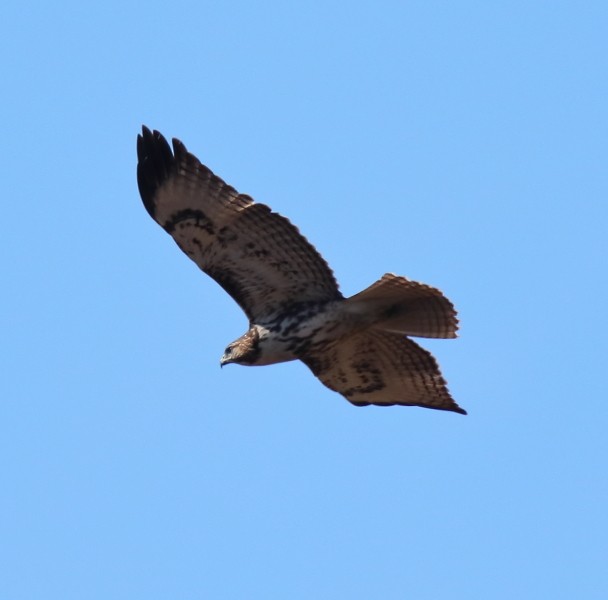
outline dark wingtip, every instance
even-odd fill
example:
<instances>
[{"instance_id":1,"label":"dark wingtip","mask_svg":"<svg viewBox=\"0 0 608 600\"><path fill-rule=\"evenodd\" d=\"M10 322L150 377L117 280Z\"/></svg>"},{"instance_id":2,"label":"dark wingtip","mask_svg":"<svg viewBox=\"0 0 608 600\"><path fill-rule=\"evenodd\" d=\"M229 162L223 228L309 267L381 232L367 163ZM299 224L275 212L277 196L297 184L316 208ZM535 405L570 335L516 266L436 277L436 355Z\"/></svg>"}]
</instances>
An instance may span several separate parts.
<instances>
[{"instance_id":1,"label":"dark wingtip","mask_svg":"<svg viewBox=\"0 0 608 600\"><path fill-rule=\"evenodd\" d=\"M419 404L415 406L417 406L434 410L438 410L448 412L452 412L457 413L463 415L468 415L467 411L461 408L461 407L454 403L453 405L443 406L434 406L427 404Z\"/></svg>"},{"instance_id":2,"label":"dark wingtip","mask_svg":"<svg viewBox=\"0 0 608 600\"><path fill-rule=\"evenodd\" d=\"M464 415L468 415L467 411L463 409L455 403L453 405L445 406L435 406L428 404L403 404L397 403L375 404L367 402L348 400L351 404L357 407L376 406L384 407L397 406L416 406L424 408L428 408L433 410L437 410L449 412L453 412Z\"/></svg>"},{"instance_id":3,"label":"dark wingtip","mask_svg":"<svg viewBox=\"0 0 608 600\"><path fill-rule=\"evenodd\" d=\"M175 154L176 158L180 156L184 156L189 153L188 152L186 147L179 139L175 138L172 139L173 150L174 154Z\"/></svg>"},{"instance_id":4,"label":"dark wingtip","mask_svg":"<svg viewBox=\"0 0 608 600\"><path fill-rule=\"evenodd\" d=\"M176 162L175 158L167 141L161 133L155 130L152 131L144 125L137 139L137 154L138 158L137 173L138 188L145 207L149 214L154 218L155 212L155 197L158 190L174 171Z\"/></svg>"},{"instance_id":5,"label":"dark wingtip","mask_svg":"<svg viewBox=\"0 0 608 600\"><path fill-rule=\"evenodd\" d=\"M466 410L462 408L452 400L449 404L442 406L432 406L428 404L421 404L417 406L419 406L436 410L440 410L450 412L452 412L464 415L468 414Z\"/></svg>"}]
</instances>

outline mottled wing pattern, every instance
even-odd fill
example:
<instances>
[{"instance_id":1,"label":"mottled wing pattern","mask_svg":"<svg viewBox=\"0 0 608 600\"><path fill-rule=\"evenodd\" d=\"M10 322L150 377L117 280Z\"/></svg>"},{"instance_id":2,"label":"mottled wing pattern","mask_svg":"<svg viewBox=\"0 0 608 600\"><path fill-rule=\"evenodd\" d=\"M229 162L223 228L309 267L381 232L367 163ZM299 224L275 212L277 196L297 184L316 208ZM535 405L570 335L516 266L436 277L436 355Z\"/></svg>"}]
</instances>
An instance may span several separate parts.
<instances>
[{"instance_id":1,"label":"mottled wing pattern","mask_svg":"<svg viewBox=\"0 0 608 600\"><path fill-rule=\"evenodd\" d=\"M138 139L138 185L143 202L148 212L174 239L178 245L200 268L214 279L232 296L252 321L273 313L296 298L301 302L334 300L342 297L332 272L322 257L288 220L262 204L256 203L248 196L240 194L215 175L187 150L179 140L173 139L173 151L163 136L144 127Z\"/></svg>"},{"instance_id":2,"label":"mottled wing pattern","mask_svg":"<svg viewBox=\"0 0 608 600\"><path fill-rule=\"evenodd\" d=\"M385 406L396 405L408 405L467 413L452 400L434 357L410 339L400 334L375 330L366 330L339 342L324 351L301 358L325 386L339 393L356 406L377 405Z\"/></svg>"}]
</instances>

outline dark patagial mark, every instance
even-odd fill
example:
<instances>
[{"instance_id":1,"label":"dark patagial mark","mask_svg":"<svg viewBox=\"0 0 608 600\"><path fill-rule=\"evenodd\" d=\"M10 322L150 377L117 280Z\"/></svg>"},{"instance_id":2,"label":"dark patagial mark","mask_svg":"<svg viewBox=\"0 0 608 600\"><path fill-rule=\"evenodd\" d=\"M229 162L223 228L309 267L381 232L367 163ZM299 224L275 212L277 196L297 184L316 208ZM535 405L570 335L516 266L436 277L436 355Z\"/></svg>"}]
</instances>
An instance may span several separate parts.
<instances>
[{"instance_id":1,"label":"dark patagial mark","mask_svg":"<svg viewBox=\"0 0 608 600\"><path fill-rule=\"evenodd\" d=\"M179 223L189 220L194 220L197 227L201 228L211 235L215 234L215 229L210 219L206 216L204 212L200 210L184 209L171 215L169 219L162 225L167 233L171 234Z\"/></svg>"},{"instance_id":2,"label":"dark patagial mark","mask_svg":"<svg viewBox=\"0 0 608 600\"><path fill-rule=\"evenodd\" d=\"M305 358L305 362L306 364L316 376L318 376L327 371L331 367L331 362L327 356L323 356L316 354L318 355L307 355Z\"/></svg>"}]
</instances>

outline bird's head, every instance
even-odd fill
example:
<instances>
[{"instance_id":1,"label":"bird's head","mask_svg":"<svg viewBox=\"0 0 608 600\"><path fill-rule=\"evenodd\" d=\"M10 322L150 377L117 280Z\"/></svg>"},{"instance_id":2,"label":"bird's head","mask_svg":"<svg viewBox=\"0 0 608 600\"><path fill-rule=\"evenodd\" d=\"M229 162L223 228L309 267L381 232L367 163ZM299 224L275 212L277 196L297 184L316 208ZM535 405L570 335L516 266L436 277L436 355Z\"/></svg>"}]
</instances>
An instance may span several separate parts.
<instances>
[{"instance_id":1,"label":"bird's head","mask_svg":"<svg viewBox=\"0 0 608 600\"><path fill-rule=\"evenodd\" d=\"M220 366L222 367L227 364L255 365L260 355L259 340L259 334L255 329L251 329L242 336L228 345L220 361Z\"/></svg>"}]
</instances>

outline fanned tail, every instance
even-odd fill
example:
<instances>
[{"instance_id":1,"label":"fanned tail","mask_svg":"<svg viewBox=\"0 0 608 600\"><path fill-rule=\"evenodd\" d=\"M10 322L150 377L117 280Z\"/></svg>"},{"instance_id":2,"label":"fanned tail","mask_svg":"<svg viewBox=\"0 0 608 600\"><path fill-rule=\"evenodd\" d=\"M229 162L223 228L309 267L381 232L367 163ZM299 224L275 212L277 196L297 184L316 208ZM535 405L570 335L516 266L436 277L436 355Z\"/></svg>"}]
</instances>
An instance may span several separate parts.
<instances>
[{"instance_id":1,"label":"fanned tail","mask_svg":"<svg viewBox=\"0 0 608 600\"><path fill-rule=\"evenodd\" d=\"M389 273L369 287L346 300L348 310L358 314L371 315L371 326L376 329L395 332L417 337L438 338L457 338L458 322L454 306L438 289Z\"/></svg>"}]
</instances>

